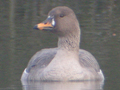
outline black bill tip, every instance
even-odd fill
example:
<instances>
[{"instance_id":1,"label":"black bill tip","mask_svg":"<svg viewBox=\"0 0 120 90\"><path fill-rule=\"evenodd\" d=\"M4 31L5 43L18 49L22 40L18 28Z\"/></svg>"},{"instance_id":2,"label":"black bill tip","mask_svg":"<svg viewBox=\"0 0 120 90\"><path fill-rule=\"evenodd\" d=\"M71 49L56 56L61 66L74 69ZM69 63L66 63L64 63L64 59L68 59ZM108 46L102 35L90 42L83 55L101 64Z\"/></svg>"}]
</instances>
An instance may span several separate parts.
<instances>
[{"instance_id":1,"label":"black bill tip","mask_svg":"<svg viewBox=\"0 0 120 90\"><path fill-rule=\"evenodd\" d=\"M38 30L39 30L38 25L36 25L32 28Z\"/></svg>"}]
</instances>

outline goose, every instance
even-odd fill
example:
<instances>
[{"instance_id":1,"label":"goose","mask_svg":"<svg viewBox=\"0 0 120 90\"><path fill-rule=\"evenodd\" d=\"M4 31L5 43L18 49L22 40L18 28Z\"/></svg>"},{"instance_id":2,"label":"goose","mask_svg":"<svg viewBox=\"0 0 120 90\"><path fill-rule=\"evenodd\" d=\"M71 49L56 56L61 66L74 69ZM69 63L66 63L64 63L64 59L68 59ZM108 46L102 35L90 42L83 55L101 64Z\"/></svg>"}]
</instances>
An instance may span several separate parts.
<instances>
[{"instance_id":1,"label":"goose","mask_svg":"<svg viewBox=\"0 0 120 90\"><path fill-rule=\"evenodd\" d=\"M80 34L81 36L80 30L79 23L73 10L66 6L60 6L53 8L48 14L48 16L46 20L34 26L34 30L35 29L43 31L48 31L58 36L58 43L57 47L53 48L49 48L43 49L34 54L32 58L30 60L21 77L21 80L24 81L88 81L95 80L93 81L100 80L104 80L104 76L97 61L93 55L87 51L82 49L79 49L80 39Z\"/></svg>"}]
</instances>

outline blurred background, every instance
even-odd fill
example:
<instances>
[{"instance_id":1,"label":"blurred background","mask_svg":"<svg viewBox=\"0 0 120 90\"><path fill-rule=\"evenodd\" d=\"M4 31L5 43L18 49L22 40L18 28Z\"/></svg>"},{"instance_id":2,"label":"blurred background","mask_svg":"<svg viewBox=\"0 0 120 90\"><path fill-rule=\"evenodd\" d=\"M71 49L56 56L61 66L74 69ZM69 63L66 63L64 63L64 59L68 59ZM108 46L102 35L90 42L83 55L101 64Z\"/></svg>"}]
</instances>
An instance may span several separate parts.
<instances>
[{"instance_id":1,"label":"blurred background","mask_svg":"<svg viewBox=\"0 0 120 90\"><path fill-rule=\"evenodd\" d=\"M120 90L120 4L119 6L120 1L118 0L64 0L0 0L0 90L5 90L3 89L10 90L21 90L22 88L20 80L21 75L28 62L30 59L35 53L43 48L57 47L57 36L49 32L44 32L36 30L33 29L34 25L41 22L47 18L48 11L57 6L67 6L71 8L75 13L80 23L81 31L81 43L80 48L84 49L90 52L94 55L98 62L105 76L105 83L103 89L106 90Z\"/></svg>"}]
</instances>

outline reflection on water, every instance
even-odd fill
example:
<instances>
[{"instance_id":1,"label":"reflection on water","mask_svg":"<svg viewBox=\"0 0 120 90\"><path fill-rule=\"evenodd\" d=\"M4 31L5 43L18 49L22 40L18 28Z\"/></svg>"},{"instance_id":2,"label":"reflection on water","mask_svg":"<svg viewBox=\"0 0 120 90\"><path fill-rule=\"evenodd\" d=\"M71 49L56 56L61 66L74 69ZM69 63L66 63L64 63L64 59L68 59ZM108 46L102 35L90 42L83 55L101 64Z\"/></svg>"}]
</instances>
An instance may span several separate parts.
<instances>
[{"instance_id":1,"label":"reflection on water","mask_svg":"<svg viewBox=\"0 0 120 90\"><path fill-rule=\"evenodd\" d=\"M104 90L102 89L103 87L103 82L99 81L85 81L83 82L22 82L23 86L23 90Z\"/></svg>"}]
</instances>

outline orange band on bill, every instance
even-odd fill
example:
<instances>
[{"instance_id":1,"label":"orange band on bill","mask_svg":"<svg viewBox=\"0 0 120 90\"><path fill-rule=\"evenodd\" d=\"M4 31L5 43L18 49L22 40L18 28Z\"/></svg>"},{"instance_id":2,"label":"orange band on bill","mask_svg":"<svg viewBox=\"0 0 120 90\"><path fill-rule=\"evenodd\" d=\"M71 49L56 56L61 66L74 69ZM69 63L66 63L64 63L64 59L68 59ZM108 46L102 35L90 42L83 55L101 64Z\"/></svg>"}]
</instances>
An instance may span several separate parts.
<instances>
[{"instance_id":1,"label":"orange band on bill","mask_svg":"<svg viewBox=\"0 0 120 90\"><path fill-rule=\"evenodd\" d=\"M38 29L42 30L46 27L54 27L50 24L52 23L47 22L49 23L41 23L37 24L38 28Z\"/></svg>"}]
</instances>

